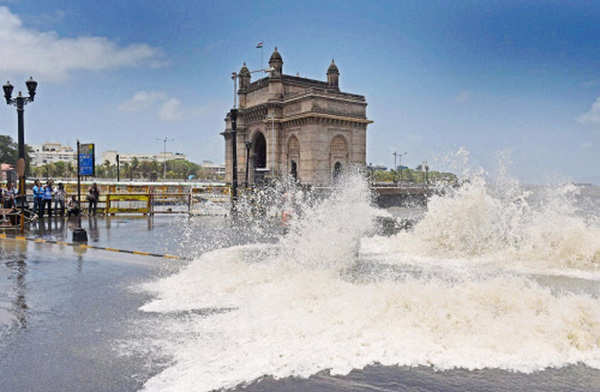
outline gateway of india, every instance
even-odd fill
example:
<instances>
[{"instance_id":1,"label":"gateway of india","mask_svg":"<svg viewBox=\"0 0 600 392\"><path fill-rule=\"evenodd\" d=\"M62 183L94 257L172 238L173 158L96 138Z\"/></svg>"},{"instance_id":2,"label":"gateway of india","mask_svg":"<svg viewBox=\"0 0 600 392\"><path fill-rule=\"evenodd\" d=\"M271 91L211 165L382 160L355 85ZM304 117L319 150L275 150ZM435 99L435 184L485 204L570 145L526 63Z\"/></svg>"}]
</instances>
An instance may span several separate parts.
<instances>
[{"instance_id":1,"label":"gateway of india","mask_svg":"<svg viewBox=\"0 0 600 392\"><path fill-rule=\"evenodd\" d=\"M238 75L239 81L238 97L239 103L239 113L237 117L237 146L238 182L244 184L247 169L249 184L259 184L266 178L274 178L289 175L302 184L317 185L329 185L349 165L365 166L366 154L366 127L371 121L366 118L366 100L364 96L339 91L339 71L333 60L327 70L327 82L283 74L283 58L276 47L269 60L270 71L268 76L252 82L250 72L244 63ZM230 114L225 118L226 128L221 134L225 137L226 180L232 182L232 138Z\"/></svg>"}]
</instances>

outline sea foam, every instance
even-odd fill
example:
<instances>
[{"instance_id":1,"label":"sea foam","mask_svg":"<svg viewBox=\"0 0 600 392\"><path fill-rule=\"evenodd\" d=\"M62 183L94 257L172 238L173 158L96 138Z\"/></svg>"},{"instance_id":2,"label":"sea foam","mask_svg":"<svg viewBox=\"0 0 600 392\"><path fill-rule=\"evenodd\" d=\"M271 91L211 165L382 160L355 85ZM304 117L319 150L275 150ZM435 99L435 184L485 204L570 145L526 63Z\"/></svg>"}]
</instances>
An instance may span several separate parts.
<instances>
[{"instance_id":1,"label":"sea foam","mask_svg":"<svg viewBox=\"0 0 600 392\"><path fill-rule=\"evenodd\" d=\"M548 200L533 205L525 195L508 197L491 193L483 180L471 181L455 192L432 199L426 215L413 231L392 237L364 238L376 214L364 181L355 175L330 198L307 207L292 222L289 233L276 244L257 244L221 249L205 253L175 275L142 285L154 298L142 307L141 311L161 313L161 349L173 358L171 365L145 383L145 391L207 391L245 384L266 375L278 378L291 376L306 377L328 368L334 374L343 374L370 364L397 365L430 365L439 369L462 368L473 369L491 367L526 372L578 363L600 369L600 301L596 294L579 290L561 290L541 284L527 274L505 269L507 264L518 262L550 271L571 270L595 271L598 240L595 223L586 222L556 196L554 206ZM401 272L403 264L426 267L433 273ZM362 269L367 251L369 264L381 268ZM361 273L370 275L368 279L360 279Z\"/></svg>"}]
</instances>

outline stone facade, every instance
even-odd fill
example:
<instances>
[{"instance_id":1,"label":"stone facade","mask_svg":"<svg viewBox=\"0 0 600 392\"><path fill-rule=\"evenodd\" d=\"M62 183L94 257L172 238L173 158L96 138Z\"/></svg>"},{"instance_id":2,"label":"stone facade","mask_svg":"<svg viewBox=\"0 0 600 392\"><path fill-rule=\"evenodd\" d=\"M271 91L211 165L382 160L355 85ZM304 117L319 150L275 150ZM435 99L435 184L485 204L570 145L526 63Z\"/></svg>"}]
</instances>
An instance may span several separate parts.
<instances>
[{"instance_id":1,"label":"stone facade","mask_svg":"<svg viewBox=\"0 0 600 392\"><path fill-rule=\"evenodd\" d=\"M327 82L283 74L283 60L276 47L269 61L269 66L273 69L267 77L251 82L251 74L244 64L238 75L239 85L238 93L239 111L237 123L237 143L238 183L245 184L246 161L249 161L249 184L259 182L262 177L277 177L290 174L298 179L299 183L317 185L329 185L336 175L350 165L366 165L366 128L371 121L366 118L366 101L364 96L342 92L339 88L339 71L333 60L327 71ZM229 183L232 179L232 162L231 123L229 112L225 118L226 128L222 134L225 138L226 178ZM249 140L252 144L248 156L246 144Z\"/></svg>"}]
</instances>

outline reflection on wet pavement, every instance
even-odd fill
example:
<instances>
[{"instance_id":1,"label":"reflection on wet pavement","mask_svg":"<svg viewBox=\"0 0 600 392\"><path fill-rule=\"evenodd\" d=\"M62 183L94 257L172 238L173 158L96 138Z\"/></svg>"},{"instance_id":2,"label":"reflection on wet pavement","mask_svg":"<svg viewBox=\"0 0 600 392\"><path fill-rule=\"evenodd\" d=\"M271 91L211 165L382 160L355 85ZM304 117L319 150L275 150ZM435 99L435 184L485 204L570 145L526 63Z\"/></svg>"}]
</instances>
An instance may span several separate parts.
<instances>
[{"instance_id":1,"label":"reflection on wet pavement","mask_svg":"<svg viewBox=\"0 0 600 392\"><path fill-rule=\"evenodd\" d=\"M6 273L6 288L3 283L0 285L2 296L0 299L0 308L5 308L3 312L6 318L5 323L8 323L12 319L21 328L27 328L27 310L26 291L27 287L26 278L28 268L26 262L25 244L21 243L14 243L14 248L12 257L5 261ZM0 328L4 322L0 317ZM10 302L10 306L6 305Z\"/></svg>"},{"instance_id":2,"label":"reflection on wet pavement","mask_svg":"<svg viewBox=\"0 0 600 392\"><path fill-rule=\"evenodd\" d=\"M177 268L176 261L54 244L10 240L0 240L0 370L2 391L130 391L139 389L143 381L152 373L157 371L150 358L127 358L116 355L114 342L130 333L132 322L150 317L136 310L147 298L130 290L131 286ZM174 239L180 234L174 217L147 218L86 218L82 219L81 224L88 232L89 244L147 251L182 251ZM72 229L78 226L78 222L58 218L45 219L32 225L26 236L70 242Z\"/></svg>"}]
</instances>

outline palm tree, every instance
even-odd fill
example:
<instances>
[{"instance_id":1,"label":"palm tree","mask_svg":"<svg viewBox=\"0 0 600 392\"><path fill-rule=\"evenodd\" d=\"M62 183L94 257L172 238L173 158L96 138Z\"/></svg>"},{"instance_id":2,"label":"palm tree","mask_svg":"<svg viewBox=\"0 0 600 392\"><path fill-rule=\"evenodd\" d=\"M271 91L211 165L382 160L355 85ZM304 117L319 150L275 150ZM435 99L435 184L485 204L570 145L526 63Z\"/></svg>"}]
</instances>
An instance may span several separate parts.
<instances>
[{"instance_id":1,"label":"palm tree","mask_svg":"<svg viewBox=\"0 0 600 392\"><path fill-rule=\"evenodd\" d=\"M139 166L139 162L137 158L135 156L132 160L131 165L131 180L136 174L136 172Z\"/></svg>"},{"instance_id":2,"label":"palm tree","mask_svg":"<svg viewBox=\"0 0 600 392\"><path fill-rule=\"evenodd\" d=\"M103 164L103 165L105 168L105 177L109 177L108 178L112 177L111 169L111 165L109 161L107 160L105 160Z\"/></svg>"},{"instance_id":3,"label":"palm tree","mask_svg":"<svg viewBox=\"0 0 600 392\"><path fill-rule=\"evenodd\" d=\"M71 163L70 161L66 163L65 171L65 175L70 178L72 177L75 171L72 161Z\"/></svg>"},{"instance_id":4,"label":"palm tree","mask_svg":"<svg viewBox=\"0 0 600 392\"><path fill-rule=\"evenodd\" d=\"M126 176L128 172L131 176L130 166L129 163L126 162L122 164L123 169L123 173L124 172Z\"/></svg>"}]
</instances>

